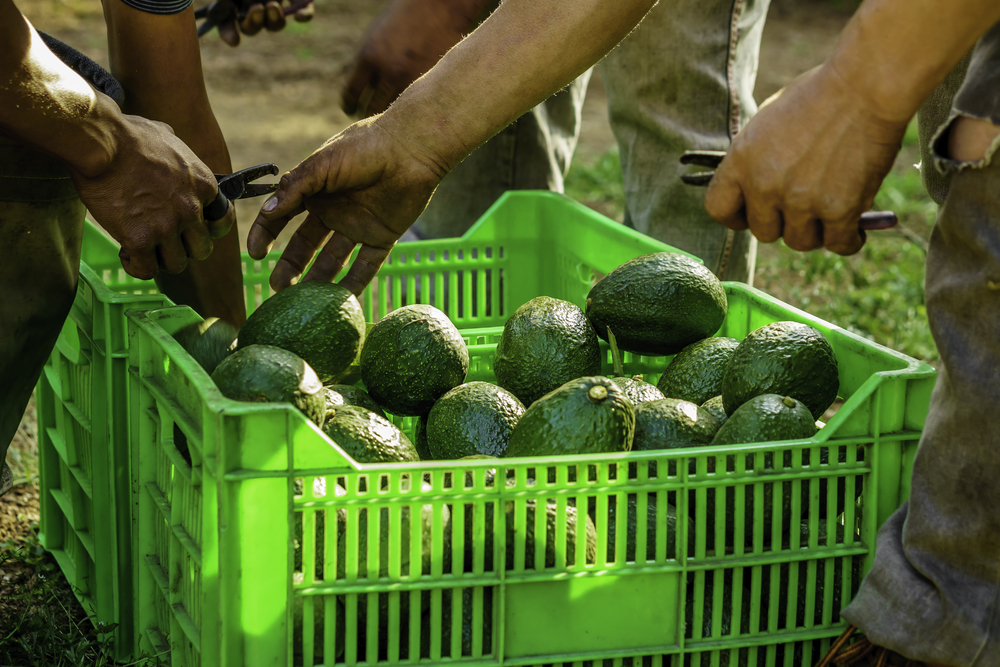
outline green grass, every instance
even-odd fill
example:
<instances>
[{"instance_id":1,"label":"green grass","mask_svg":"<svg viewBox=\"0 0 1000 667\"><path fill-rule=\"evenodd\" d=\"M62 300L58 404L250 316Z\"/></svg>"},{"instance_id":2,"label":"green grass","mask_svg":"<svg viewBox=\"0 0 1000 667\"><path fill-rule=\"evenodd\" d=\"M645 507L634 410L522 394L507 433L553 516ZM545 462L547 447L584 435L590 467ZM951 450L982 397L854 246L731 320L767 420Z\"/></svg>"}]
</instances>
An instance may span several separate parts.
<instances>
[{"instance_id":1,"label":"green grass","mask_svg":"<svg viewBox=\"0 0 1000 667\"><path fill-rule=\"evenodd\" d=\"M78 604L53 557L44 551L34 530L22 540L0 543L0 571L3 575L0 585L0 665L14 665L26 667L77 667L81 665L100 667L115 665L110 637L113 626L101 627L99 633Z\"/></svg>"},{"instance_id":2,"label":"green grass","mask_svg":"<svg viewBox=\"0 0 1000 667\"><path fill-rule=\"evenodd\" d=\"M875 209L895 211L901 222L895 229L869 233L867 242L861 252L847 258L823 250L801 253L790 250L781 243L759 246L754 285L783 301L881 344L929 363L936 363L938 354L927 325L923 285L927 243L936 213L936 206L924 192L919 173L912 165L918 160L916 126L911 124L895 167L885 180L876 198ZM566 178L566 194L619 221L623 219L624 201L618 152L616 147L588 164L574 164Z\"/></svg>"}]
</instances>

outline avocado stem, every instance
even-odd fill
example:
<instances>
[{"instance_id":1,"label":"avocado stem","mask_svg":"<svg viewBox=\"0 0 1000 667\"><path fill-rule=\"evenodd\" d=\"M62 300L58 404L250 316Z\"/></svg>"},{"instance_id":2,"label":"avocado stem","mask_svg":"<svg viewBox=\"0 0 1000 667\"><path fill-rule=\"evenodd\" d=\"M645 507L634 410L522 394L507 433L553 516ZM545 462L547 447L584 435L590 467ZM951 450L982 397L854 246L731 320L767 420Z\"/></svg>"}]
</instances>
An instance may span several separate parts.
<instances>
[{"instance_id":1,"label":"avocado stem","mask_svg":"<svg viewBox=\"0 0 1000 667\"><path fill-rule=\"evenodd\" d=\"M611 351L613 367L613 376L618 377L624 377L624 370L620 352L617 345L615 337L610 326L607 327L608 339Z\"/></svg>"}]
</instances>

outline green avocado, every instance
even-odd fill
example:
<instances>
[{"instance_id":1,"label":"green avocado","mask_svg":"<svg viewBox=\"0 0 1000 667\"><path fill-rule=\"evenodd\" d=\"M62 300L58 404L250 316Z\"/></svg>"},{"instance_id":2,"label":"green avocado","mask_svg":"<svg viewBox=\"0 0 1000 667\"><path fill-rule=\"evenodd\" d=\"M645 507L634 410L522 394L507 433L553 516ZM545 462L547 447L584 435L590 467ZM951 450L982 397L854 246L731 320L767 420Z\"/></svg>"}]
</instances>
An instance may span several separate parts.
<instances>
[{"instance_id":1,"label":"green avocado","mask_svg":"<svg viewBox=\"0 0 1000 667\"><path fill-rule=\"evenodd\" d=\"M663 394L656 386L644 381L641 375L636 375L631 377L620 376L611 378L612 382L619 386L634 406L638 407L639 404L650 401L660 400L666 397Z\"/></svg>"},{"instance_id":2,"label":"green avocado","mask_svg":"<svg viewBox=\"0 0 1000 667\"><path fill-rule=\"evenodd\" d=\"M265 345L252 345L238 350L222 361L216 368L211 377L222 394L228 398L239 401L276 403L287 402L296 406L310 421L322 426L325 416L325 396L322 384L309 364L293 353L281 348Z\"/></svg>"},{"instance_id":3,"label":"green avocado","mask_svg":"<svg viewBox=\"0 0 1000 667\"><path fill-rule=\"evenodd\" d=\"M612 327L620 349L647 356L662 356L675 354L689 344L715 334L724 320L727 310L727 299L722 284L716 276L695 259L679 253L661 252L642 256L624 263L593 286L587 297L586 313L601 339L608 340L607 328Z\"/></svg>"},{"instance_id":4,"label":"green avocado","mask_svg":"<svg viewBox=\"0 0 1000 667\"><path fill-rule=\"evenodd\" d=\"M433 460L456 459L479 454L497 457L505 456L513 429L526 410L516 396L501 387L485 382L475 381L451 389L434 404L427 416L426 429L427 441Z\"/></svg>"},{"instance_id":5,"label":"green avocado","mask_svg":"<svg viewBox=\"0 0 1000 667\"><path fill-rule=\"evenodd\" d=\"M572 380L534 402L521 417L514 429L507 451L506 457L623 452L631 450L635 424L635 409L618 386L606 377L592 376Z\"/></svg>"},{"instance_id":6,"label":"green avocado","mask_svg":"<svg viewBox=\"0 0 1000 667\"><path fill-rule=\"evenodd\" d=\"M433 460L426 434L427 414L415 419L414 427L413 444L420 457L420 460L425 461Z\"/></svg>"},{"instance_id":7,"label":"green avocado","mask_svg":"<svg viewBox=\"0 0 1000 667\"><path fill-rule=\"evenodd\" d=\"M773 394L764 394L753 398L739 407L719 430L711 444L716 445L740 444L809 438L816 434L817 428L808 409L801 401ZM771 538L775 488L781 484L781 525L789 525L792 509L792 483L786 482L766 483L763 487L763 503L755 518L754 485L747 485L744 489L744 539L747 544L752 544L754 527L758 522L762 527L763 540L766 544ZM726 528L727 544L732 544L735 532L735 487L726 487L727 524ZM774 453L764 453L762 467L756 462L756 454L745 454L746 469L765 473L775 471ZM735 462L731 456L726 468L731 472L735 471ZM792 461L790 452L785 452L784 465L791 465ZM761 481L767 481L765 476Z\"/></svg>"},{"instance_id":8,"label":"green avocado","mask_svg":"<svg viewBox=\"0 0 1000 667\"><path fill-rule=\"evenodd\" d=\"M397 416L421 416L427 414L435 402L448 391L464 382L469 368L468 348L461 333L442 311L430 305L418 304L402 307L390 312L371 328L360 357L362 379L370 396L390 413Z\"/></svg>"},{"instance_id":9,"label":"green avocado","mask_svg":"<svg viewBox=\"0 0 1000 667\"><path fill-rule=\"evenodd\" d=\"M707 400L701 404L702 409L706 411L717 419L721 425L727 421L728 417L725 410L723 400L721 395L717 395Z\"/></svg>"},{"instance_id":10,"label":"green avocado","mask_svg":"<svg viewBox=\"0 0 1000 667\"><path fill-rule=\"evenodd\" d=\"M518 308L506 322L494 353L493 368L498 385L514 394L526 406L569 381L580 377L597 375L601 368L601 354L597 335L584 313L578 306L563 300L542 296L535 298Z\"/></svg>"},{"instance_id":11,"label":"green avocado","mask_svg":"<svg viewBox=\"0 0 1000 667\"><path fill-rule=\"evenodd\" d=\"M239 329L233 325L216 317L210 317L201 322L194 323L183 328L175 334L175 338L181 345L209 375L213 373L218 364L235 351Z\"/></svg>"},{"instance_id":12,"label":"green avocado","mask_svg":"<svg viewBox=\"0 0 1000 667\"><path fill-rule=\"evenodd\" d=\"M677 398L700 404L721 393L722 378L739 341L728 337L709 337L693 343L687 346L676 355L659 380L657 386L666 397Z\"/></svg>"},{"instance_id":13,"label":"green avocado","mask_svg":"<svg viewBox=\"0 0 1000 667\"><path fill-rule=\"evenodd\" d=\"M759 328L748 334L735 350L723 378L721 393L727 414L732 415L738 407L755 396L763 394L777 394L794 397L806 404L816 421L836 399L839 388L838 366L832 347L823 334L812 326L790 321L780 321Z\"/></svg>"},{"instance_id":14,"label":"green avocado","mask_svg":"<svg viewBox=\"0 0 1000 667\"><path fill-rule=\"evenodd\" d=\"M632 451L646 451L704 446L710 444L720 425L714 417L694 403L674 398L667 398L643 403L636 408L636 425ZM657 463L650 460L648 471L650 477L657 475ZM630 477L634 477L637 473L638 464L630 463L629 468ZM693 460L688 465L693 474L696 468ZM674 462L670 464L670 475L676 474L674 470Z\"/></svg>"},{"instance_id":15,"label":"green avocado","mask_svg":"<svg viewBox=\"0 0 1000 667\"><path fill-rule=\"evenodd\" d=\"M383 418L387 418L381 407L372 399L368 393L358 387L351 385L338 384L325 387L326 392L325 403L328 412L338 406L347 405L352 405L365 408L375 413Z\"/></svg>"},{"instance_id":16,"label":"green avocado","mask_svg":"<svg viewBox=\"0 0 1000 667\"><path fill-rule=\"evenodd\" d=\"M357 298L347 289L341 286L320 281L309 281L290 286L266 300L249 317L240 331L238 349L257 344L273 345L294 352L310 364L325 385L337 380L349 367L364 343L366 327L362 310Z\"/></svg>"},{"instance_id":17,"label":"green avocado","mask_svg":"<svg viewBox=\"0 0 1000 667\"><path fill-rule=\"evenodd\" d=\"M764 394L753 397L731 414L710 443L714 445L740 444L809 438L815 435L818 429L812 416L804 402L785 396L774 394Z\"/></svg>"},{"instance_id":18,"label":"green avocado","mask_svg":"<svg viewBox=\"0 0 1000 667\"><path fill-rule=\"evenodd\" d=\"M643 403L636 408L635 433L633 444L633 451L645 451L709 445L720 427L718 420L695 403L675 398L666 398L660 400Z\"/></svg>"},{"instance_id":19,"label":"green avocado","mask_svg":"<svg viewBox=\"0 0 1000 667\"><path fill-rule=\"evenodd\" d=\"M341 405L330 409L327 414L327 419L322 428L325 434L358 463L390 463L420 461L417 451L407 437L393 424L386 419L365 408L351 405Z\"/></svg>"}]
</instances>

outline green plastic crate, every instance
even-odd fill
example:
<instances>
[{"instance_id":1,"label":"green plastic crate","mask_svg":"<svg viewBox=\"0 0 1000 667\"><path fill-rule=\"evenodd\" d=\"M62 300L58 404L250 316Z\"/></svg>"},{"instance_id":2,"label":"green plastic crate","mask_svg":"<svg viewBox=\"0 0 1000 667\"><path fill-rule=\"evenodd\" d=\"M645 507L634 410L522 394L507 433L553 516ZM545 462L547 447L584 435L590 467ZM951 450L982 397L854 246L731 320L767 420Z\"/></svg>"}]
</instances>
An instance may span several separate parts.
<instances>
[{"instance_id":1,"label":"green plastic crate","mask_svg":"<svg viewBox=\"0 0 1000 667\"><path fill-rule=\"evenodd\" d=\"M131 579L131 555L130 475L128 463L127 344L125 310L136 308L157 308L171 303L156 293L154 284L135 280L120 270L117 247L90 224L83 229L87 259L102 267L118 266L119 272L108 268L99 273L82 263L78 288L72 309L36 387L40 482L40 541L53 554L85 610L105 628L115 625L119 658L131 654L133 613Z\"/></svg>"},{"instance_id":2,"label":"green plastic crate","mask_svg":"<svg viewBox=\"0 0 1000 667\"><path fill-rule=\"evenodd\" d=\"M719 334L739 338L773 320L796 320L814 325L828 337L839 359L843 406L813 440L658 452L481 462L430 462L377 466L356 465L292 407L241 403L224 399L171 335L199 317L185 307L128 313L136 652L156 653L173 665L344 664L489 664L662 665L810 665L844 628L838 613L870 565L876 529L908 496L909 472L933 385L933 369L738 284L727 284L730 312ZM470 380L492 380L492 355L502 322L523 302L542 293L582 304L593 280L632 257L665 247L558 196L516 192L503 197L463 239L401 244L363 301L369 320L418 297L442 307L462 329L470 348ZM625 511L609 520L609 504L622 509L634 493L640 517L650 504L662 519L669 504L678 509L675 531L637 529L635 551L648 559L627 562L625 539L610 546L609 524L622 536ZM595 514L596 554L557 527L549 556L543 512L527 511L545 504L559 527L580 507ZM655 381L669 360L624 354L626 369ZM790 493L790 516L762 520L764 498ZM750 524L752 539L725 548L728 507L738 536ZM510 508L510 530L485 518ZM181 432L190 452L190 466L174 443ZM267 268L254 265L251 274L264 290ZM331 530L337 513L347 516L345 532Z\"/></svg>"}]
</instances>

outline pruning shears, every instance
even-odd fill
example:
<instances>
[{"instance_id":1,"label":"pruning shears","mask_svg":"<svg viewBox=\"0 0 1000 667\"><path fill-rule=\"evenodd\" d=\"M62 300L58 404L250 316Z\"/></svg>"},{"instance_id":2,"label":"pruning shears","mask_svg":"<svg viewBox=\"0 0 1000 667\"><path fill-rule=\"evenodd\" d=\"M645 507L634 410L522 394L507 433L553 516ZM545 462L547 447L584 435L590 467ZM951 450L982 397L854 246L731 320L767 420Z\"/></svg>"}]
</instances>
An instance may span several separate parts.
<instances>
[{"instance_id":1,"label":"pruning shears","mask_svg":"<svg viewBox=\"0 0 1000 667\"><path fill-rule=\"evenodd\" d=\"M681 180L686 184L696 186L707 186L714 175L714 171L721 163L727 151L707 150L690 150L684 152L680 159L681 164L708 167L711 171L689 174L681 174ZM888 229L898 225L898 219L896 214L890 211L869 211L861 214L859 222L859 229L866 231L871 231Z\"/></svg>"},{"instance_id":2,"label":"pruning shears","mask_svg":"<svg viewBox=\"0 0 1000 667\"><path fill-rule=\"evenodd\" d=\"M222 218L228 210L229 202L233 200L260 196L275 192L278 188L278 183L266 184L254 184L250 182L267 175L276 175L280 172L278 166L273 163L266 163L225 175L215 175L218 182L219 189L216 199L204 208L204 217L206 221L214 221Z\"/></svg>"}]
</instances>

